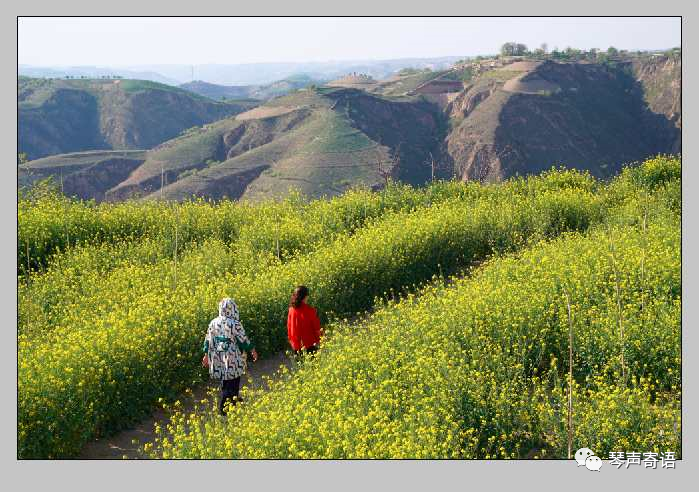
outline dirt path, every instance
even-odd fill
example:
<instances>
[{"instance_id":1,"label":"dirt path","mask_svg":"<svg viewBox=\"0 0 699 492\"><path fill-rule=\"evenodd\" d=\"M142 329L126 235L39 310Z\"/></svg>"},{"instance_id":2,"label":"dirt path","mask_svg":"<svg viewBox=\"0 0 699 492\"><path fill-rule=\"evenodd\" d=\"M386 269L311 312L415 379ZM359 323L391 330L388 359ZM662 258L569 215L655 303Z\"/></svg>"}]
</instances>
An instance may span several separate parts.
<instances>
[{"instance_id":1,"label":"dirt path","mask_svg":"<svg viewBox=\"0 0 699 492\"><path fill-rule=\"evenodd\" d=\"M120 432L112 436L98 439L87 443L77 459L121 459L125 457L131 459L142 458L138 451L139 447L148 442L152 442L155 437L154 431L155 423L164 428L169 419L169 414L162 409L158 409L149 417L132 428ZM247 375L243 376L243 385L258 388L263 384L262 376L272 377L282 363L291 368L291 361L283 351L275 355L249 365ZM206 398L208 390L216 386L216 383L204 383L192 389L193 395L183 395L180 399L186 412L194 408L194 402ZM136 440L138 444L133 444L132 440Z\"/></svg>"}]
</instances>

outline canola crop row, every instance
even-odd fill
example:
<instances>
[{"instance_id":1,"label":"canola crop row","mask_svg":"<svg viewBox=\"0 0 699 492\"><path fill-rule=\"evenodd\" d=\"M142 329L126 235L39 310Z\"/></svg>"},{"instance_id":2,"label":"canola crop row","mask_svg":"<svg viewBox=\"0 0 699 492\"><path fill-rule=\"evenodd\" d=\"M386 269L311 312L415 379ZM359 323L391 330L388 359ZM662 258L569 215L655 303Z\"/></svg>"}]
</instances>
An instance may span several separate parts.
<instances>
[{"instance_id":1,"label":"canola crop row","mask_svg":"<svg viewBox=\"0 0 699 492\"><path fill-rule=\"evenodd\" d=\"M289 293L297 283L306 283L314 293L313 300L325 317L359 312L371 308L375 298L424 282L440 271L447 274L493 253L511 250L537 239L573 229L585 229L602 215L600 200L590 192L572 187L540 188L537 193L522 195L503 185L475 200L448 200L417 211L390 214L351 235L339 235L334 242L285 263L247 275L232 275L230 245L213 239L181 261L176 288L172 283L172 272L153 265L132 266L105 280L100 291L75 300L66 319L45 339L19 337L19 393L18 418L19 456L26 457L73 456L89 438L120 428L145 414L159 397L168 396L202 376L198 354L203 333L219 298L229 295L237 299L244 324L262 354L283 348L286 343L284 322Z\"/></svg>"},{"instance_id":2,"label":"canola crop row","mask_svg":"<svg viewBox=\"0 0 699 492\"><path fill-rule=\"evenodd\" d=\"M222 242L233 244L227 254L234 257L230 270L235 270L236 274L249 273L284 262L300 254L305 254L331 241L340 234L349 234L387 213L412 210L455 198L463 199L476 197L483 190L479 186L448 183L439 183L423 190L415 189L409 186L393 184L379 193L372 193L365 190L354 190L330 200L317 200L305 204L298 195L278 203L266 203L259 206L241 223L234 236ZM177 262L194 250L200 249L207 236L194 233L195 229L182 220L169 236L144 236L107 243L89 244L68 248L65 252L51 256L44 271L32 273L18 280L19 314L19 333L24 336L35 332L44 335L58 325L64 324L66 314L74 313L75 303L84 303L84 295L106 296L103 286L110 284L109 278L123 276L119 269L129 270L141 266L156 265L150 269L156 275L170 276L174 285L177 281ZM174 205L188 211L192 204ZM83 207L83 203L77 202L73 205L80 211ZM229 210L229 204L225 202L224 209ZM183 218L191 214L183 213Z\"/></svg>"},{"instance_id":3,"label":"canola crop row","mask_svg":"<svg viewBox=\"0 0 699 492\"><path fill-rule=\"evenodd\" d=\"M139 240L146 237L166 239L173 238L176 224L180 230L182 244L190 238L200 238L217 237L224 240L235 237L240 226L251 214L246 206L227 201L218 205L202 201L184 203L175 206L165 202L127 202L116 204L75 201L53 194L49 194L30 200L26 199L18 201L18 244L17 261L18 273L22 275L44 268L53 256L76 246Z\"/></svg>"},{"instance_id":4,"label":"canola crop row","mask_svg":"<svg viewBox=\"0 0 699 492\"><path fill-rule=\"evenodd\" d=\"M176 413L167 429L162 430L155 445L145 447L151 457L180 458L499 458L567 457L567 417L568 329L573 324L573 450L588 446L602 456L616 450L630 450L680 453L680 285L680 231L676 216L640 225L602 227L587 236L572 234L534 247L521 254L489 261L471 278L459 280L449 287L435 287L377 311L363 326L340 325L315 359L271 384L270 390L245 393L246 404L232 408L226 421L203 408L192 414ZM623 320L623 336L619 329L619 319Z\"/></svg>"},{"instance_id":5,"label":"canola crop row","mask_svg":"<svg viewBox=\"0 0 699 492\"><path fill-rule=\"evenodd\" d=\"M422 190L394 183L377 194L357 189L329 200L315 200L307 204L297 195L277 203L266 203L259 206L236 229L235 236L223 242L233 244L228 254L235 257L230 268L237 274L251 274L314 250L343 234L350 234L388 213L414 210L457 199L468 202L493 193L502 193L498 188L481 186L474 183L437 182ZM167 235L144 236L107 243L87 244L71 248L50 258L44 272L34 272L18 281L19 312L19 335L47 334L76 312L75 304L84 304L84 294L103 297L111 295L103 288L110 284L109 278L123 276L119 269L130 270L141 265L154 265L153 274L171 277L173 285L177 282L177 262L191 251L201 247L203 237L194 232L197 228L183 220ZM560 189L573 189L591 191L596 182L588 175L574 171L547 172L542 176L509 181L506 186L510 193L528 195ZM190 203L181 206L187 212L180 214L184 218L192 216ZM120 212L122 205L101 204L102 211L111 206ZM74 207L81 211L85 205L76 201ZM225 203L222 208L229 211L229 204Z\"/></svg>"},{"instance_id":6,"label":"canola crop row","mask_svg":"<svg viewBox=\"0 0 699 492\"><path fill-rule=\"evenodd\" d=\"M255 253L262 250L277 253L279 258L285 258L314 244L316 239L348 232L389 211L404 211L454 198L473 199L486 189L473 183L438 182L422 189L394 183L379 192L355 189L333 199L308 201L297 193L292 193L287 199L277 202L271 201L255 204L225 200L216 203L200 200L177 203L154 201L111 203L98 203L72 200L55 193L44 193L32 198L24 197L18 203L18 272L22 275L47 268L54 258L76 247L139 241L143 239L158 240L164 252L174 252L176 232L180 248L192 242L215 238L227 242L238 240L243 249L239 255L247 260L245 266L253 268L257 265ZM541 177L511 183L512 190L535 192L539 190L572 187L590 190L595 181L588 175L574 171L546 173Z\"/></svg>"}]
</instances>

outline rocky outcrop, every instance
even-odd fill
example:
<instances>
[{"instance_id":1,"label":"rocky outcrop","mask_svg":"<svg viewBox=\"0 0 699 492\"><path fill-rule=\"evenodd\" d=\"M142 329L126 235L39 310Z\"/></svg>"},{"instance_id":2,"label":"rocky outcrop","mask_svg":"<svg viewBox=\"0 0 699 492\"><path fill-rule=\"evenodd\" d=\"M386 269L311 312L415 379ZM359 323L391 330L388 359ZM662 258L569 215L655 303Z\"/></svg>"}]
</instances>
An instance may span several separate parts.
<instances>
[{"instance_id":1,"label":"rocky outcrop","mask_svg":"<svg viewBox=\"0 0 699 492\"><path fill-rule=\"evenodd\" d=\"M482 102L493 94L497 88L497 84L494 80L489 82L467 86L461 94L457 96L448 110L451 117L463 118L467 116Z\"/></svg>"}]
</instances>

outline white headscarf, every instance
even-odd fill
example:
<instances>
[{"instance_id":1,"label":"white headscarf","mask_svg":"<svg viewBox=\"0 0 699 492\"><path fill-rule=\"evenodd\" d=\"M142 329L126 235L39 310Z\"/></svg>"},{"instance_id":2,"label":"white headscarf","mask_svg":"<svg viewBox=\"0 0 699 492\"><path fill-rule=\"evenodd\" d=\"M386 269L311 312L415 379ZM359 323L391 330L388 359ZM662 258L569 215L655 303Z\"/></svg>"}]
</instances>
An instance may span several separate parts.
<instances>
[{"instance_id":1,"label":"white headscarf","mask_svg":"<svg viewBox=\"0 0 699 492\"><path fill-rule=\"evenodd\" d=\"M220 301L219 306L219 316L237 321L239 321L239 313L238 308L235 302L232 298L225 298Z\"/></svg>"}]
</instances>

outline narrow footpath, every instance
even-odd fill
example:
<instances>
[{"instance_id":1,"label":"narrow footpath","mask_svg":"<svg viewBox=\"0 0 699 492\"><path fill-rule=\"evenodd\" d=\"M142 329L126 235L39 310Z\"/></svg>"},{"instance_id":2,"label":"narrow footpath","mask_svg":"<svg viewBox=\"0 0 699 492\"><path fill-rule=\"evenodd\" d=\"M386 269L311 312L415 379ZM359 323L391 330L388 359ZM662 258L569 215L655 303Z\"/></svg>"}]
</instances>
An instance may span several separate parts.
<instances>
[{"instance_id":1,"label":"narrow footpath","mask_svg":"<svg viewBox=\"0 0 699 492\"><path fill-rule=\"evenodd\" d=\"M97 439L86 444L77 459L120 459L124 458L133 459L144 458L139 452L139 448L144 444L155 439L154 429L157 423L161 428L166 426L169 420L169 413L159 408L149 417L132 428L121 431L111 436ZM273 377L282 363L291 369L292 362L283 351L277 354L248 365L248 372L242 379L243 385L258 388L263 384L263 376ZM192 389L193 395L183 395L180 400L186 412L194 408L194 402L205 398L210 388L215 387L215 383L203 383ZM136 445L132 442L136 440Z\"/></svg>"}]
</instances>

